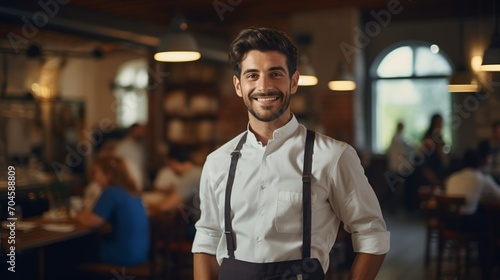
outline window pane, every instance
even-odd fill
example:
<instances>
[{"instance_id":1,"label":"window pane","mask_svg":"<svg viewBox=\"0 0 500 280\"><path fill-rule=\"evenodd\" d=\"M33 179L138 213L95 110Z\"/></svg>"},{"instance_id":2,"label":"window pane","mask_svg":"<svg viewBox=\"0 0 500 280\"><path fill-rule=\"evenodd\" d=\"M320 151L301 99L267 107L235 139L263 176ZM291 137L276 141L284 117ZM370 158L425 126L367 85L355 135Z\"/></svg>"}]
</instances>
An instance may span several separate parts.
<instances>
[{"instance_id":1,"label":"window pane","mask_svg":"<svg viewBox=\"0 0 500 280\"><path fill-rule=\"evenodd\" d=\"M140 88L146 88L148 81L148 74L146 69L144 68L140 69L138 69L135 79L135 84L134 82L135 87Z\"/></svg>"},{"instance_id":2,"label":"window pane","mask_svg":"<svg viewBox=\"0 0 500 280\"><path fill-rule=\"evenodd\" d=\"M140 59L124 63L120 68L115 78L116 88L114 92L117 103L117 124L121 127L127 127L134 123L146 123L148 115L148 97L145 89L147 86L148 81L147 64L146 60Z\"/></svg>"},{"instance_id":3,"label":"window pane","mask_svg":"<svg viewBox=\"0 0 500 280\"><path fill-rule=\"evenodd\" d=\"M413 70L413 52L412 48L408 46L404 46L396 49L392 51L388 54L384 58L377 69L377 77L407 77L412 76Z\"/></svg>"},{"instance_id":4,"label":"window pane","mask_svg":"<svg viewBox=\"0 0 500 280\"><path fill-rule=\"evenodd\" d=\"M128 86L133 85L134 78L136 73L135 69L131 68L123 68L119 73L116 78L116 81L117 85L122 86Z\"/></svg>"},{"instance_id":5,"label":"window pane","mask_svg":"<svg viewBox=\"0 0 500 280\"><path fill-rule=\"evenodd\" d=\"M404 137L414 145L418 145L429 124L430 119L433 114L438 113L442 114L444 121L444 127L443 136L446 143L450 144L451 127L450 120L451 104L450 95L447 88L448 82L447 78L431 78L427 79L414 79L380 80L375 82L376 101L375 108L374 150L381 153L385 152L393 135L396 124L400 119L405 124Z\"/></svg>"},{"instance_id":6,"label":"window pane","mask_svg":"<svg viewBox=\"0 0 500 280\"><path fill-rule=\"evenodd\" d=\"M416 47L416 58L415 76L425 76L440 75L447 76L452 74L452 70L449 64L443 56L439 53L432 53L429 47Z\"/></svg>"}]
</instances>

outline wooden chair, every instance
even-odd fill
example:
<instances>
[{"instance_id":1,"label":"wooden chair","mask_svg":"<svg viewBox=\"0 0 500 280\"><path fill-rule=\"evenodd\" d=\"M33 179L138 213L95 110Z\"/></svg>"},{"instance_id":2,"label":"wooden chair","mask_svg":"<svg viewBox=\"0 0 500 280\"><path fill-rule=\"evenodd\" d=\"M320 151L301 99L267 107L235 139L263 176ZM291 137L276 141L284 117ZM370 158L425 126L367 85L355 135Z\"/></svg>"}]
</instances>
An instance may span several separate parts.
<instances>
[{"instance_id":1,"label":"wooden chair","mask_svg":"<svg viewBox=\"0 0 500 280\"><path fill-rule=\"evenodd\" d=\"M439 230L437 274L437 279L440 279L442 270L443 259L443 255L447 245L451 244L455 244L455 271L457 279L461 277L460 270L460 250L465 247L466 253L466 273L469 273L470 261L470 249L469 245L474 241L479 242L484 234L472 232L466 232L461 229L460 218L460 207L466 203L465 197L453 197L442 195L436 195L436 209L439 220Z\"/></svg>"},{"instance_id":2,"label":"wooden chair","mask_svg":"<svg viewBox=\"0 0 500 280\"><path fill-rule=\"evenodd\" d=\"M497 272L494 276L494 269L500 265L500 261L498 261L498 258L500 250L500 223L497 221L500 221L500 202L493 200L483 200L480 205L485 208L487 212L488 220L488 247L486 254L486 259L484 268L484 279L498 279L500 276L500 272Z\"/></svg>"},{"instance_id":3,"label":"wooden chair","mask_svg":"<svg viewBox=\"0 0 500 280\"><path fill-rule=\"evenodd\" d=\"M123 266L104 263L89 263L83 264L77 267L77 271L82 272L86 279L96 279L100 277L103 279L109 279L113 278L120 279L129 279L124 276L134 277L135 280L148 280L167 279L168 272L166 263L168 246L171 235L171 231L173 224L173 216L165 213L156 213L150 217L150 232L151 236L150 241L150 258L148 262L134 266Z\"/></svg>"},{"instance_id":4,"label":"wooden chair","mask_svg":"<svg viewBox=\"0 0 500 280\"><path fill-rule=\"evenodd\" d=\"M191 251L193 240L188 238L187 235L188 217L181 213L177 213L173 221L173 226L170 232L170 237L166 245L166 258L168 263L167 272L169 279L193 279L192 273L193 255Z\"/></svg>"},{"instance_id":5,"label":"wooden chair","mask_svg":"<svg viewBox=\"0 0 500 280\"><path fill-rule=\"evenodd\" d=\"M432 245L434 244L438 245L439 231L439 220L437 215L436 206L436 201L435 197L431 188L422 187L418 192L421 212L422 211L425 222L426 230L425 253L425 266L427 267L430 261L431 257L431 253Z\"/></svg>"}]
</instances>

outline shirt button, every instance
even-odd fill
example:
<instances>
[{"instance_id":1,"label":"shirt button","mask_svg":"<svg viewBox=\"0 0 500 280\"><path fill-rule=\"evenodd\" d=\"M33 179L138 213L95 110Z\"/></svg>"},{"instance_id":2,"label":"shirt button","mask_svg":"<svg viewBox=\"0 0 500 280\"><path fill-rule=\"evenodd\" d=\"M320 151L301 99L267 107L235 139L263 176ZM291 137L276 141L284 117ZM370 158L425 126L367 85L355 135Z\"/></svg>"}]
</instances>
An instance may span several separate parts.
<instances>
[{"instance_id":1,"label":"shirt button","mask_svg":"<svg viewBox=\"0 0 500 280\"><path fill-rule=\"evenodd\" d=\"M262 241L262 239L259 235L256 239L258 242Z\"/></svg>"},{"instance_id":2,"label":"shirt button","mask_svg":"<svg viewBox=\"0 0 500 280\"><path fill-rule=\"evenodd\" d=\"M261 189L264 190L266 189L266 185L261 185Z\"/></svg>"}]
</instances>

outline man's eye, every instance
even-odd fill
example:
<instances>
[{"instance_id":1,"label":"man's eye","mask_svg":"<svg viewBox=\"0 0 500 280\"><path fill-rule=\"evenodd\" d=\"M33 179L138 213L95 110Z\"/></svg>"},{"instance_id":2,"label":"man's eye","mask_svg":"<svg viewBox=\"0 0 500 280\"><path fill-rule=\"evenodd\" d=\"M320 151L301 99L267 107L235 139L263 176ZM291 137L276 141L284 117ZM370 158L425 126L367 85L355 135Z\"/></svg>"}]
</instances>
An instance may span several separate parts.
<instances>
[{"instance_id":1,"label":"man's eye","mask_svg":"<svg viewBox=\"0 0 500 280\"><path fill-rule=\"evenodd\" d=\"M255 74L249 74L245 77L247 77L247 79L254 79L258 76Z\"/></svg>"},{"instance_id":2,"label":"man's eye","mask_svg":"<svg viewBox=\"0 0 500 280\"><path fill-rule=\"evenodd\" d=\"M283 76L283 74L279 72L273 72L271 75L274 77L278 77Z\"/></svg>"}]
</instances>

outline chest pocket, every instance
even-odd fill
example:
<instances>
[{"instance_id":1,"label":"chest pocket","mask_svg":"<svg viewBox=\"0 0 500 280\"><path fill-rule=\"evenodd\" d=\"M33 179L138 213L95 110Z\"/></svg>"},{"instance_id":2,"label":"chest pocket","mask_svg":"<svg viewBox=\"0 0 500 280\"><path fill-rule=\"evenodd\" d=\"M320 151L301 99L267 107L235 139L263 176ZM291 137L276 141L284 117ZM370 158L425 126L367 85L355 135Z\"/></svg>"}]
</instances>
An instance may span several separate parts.
<instances>
[{"instance_id":1,"label":"chest pocket","mask_svg":"<svg viewBox=\"0 0 500 280\"><path fill-rule=\"evenodd\" d=\"M282 233L302 233L303 226L302 211L303 213L302 206L303 203L302 198L302 193L286 191L279 191L278 195L275 218L274 221L277 232ZM316 197L314 193L311 197L311 202L313 205Z\"/></svg>"}]
</instances>

